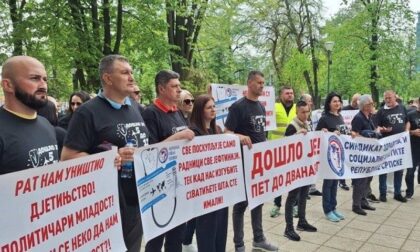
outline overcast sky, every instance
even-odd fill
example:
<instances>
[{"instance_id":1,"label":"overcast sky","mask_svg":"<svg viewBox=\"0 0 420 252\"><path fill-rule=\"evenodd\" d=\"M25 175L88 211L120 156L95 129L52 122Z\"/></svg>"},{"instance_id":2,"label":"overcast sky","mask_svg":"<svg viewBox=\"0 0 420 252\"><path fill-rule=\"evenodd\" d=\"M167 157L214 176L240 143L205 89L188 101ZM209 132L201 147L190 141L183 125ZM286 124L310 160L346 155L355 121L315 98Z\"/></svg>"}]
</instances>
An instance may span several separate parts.
<instances>
[{"instance_id":1,"label":"overcast sky","mask_svg":"<svg viewBox=\"0 0 420 252\"><path fill-rule=\"evenodd\" d=\"M341 6L340 5L342 1L340 0L323 0L324 3L326 16L329 17L333 15L339 10ZM416 12L420 12L420 0L410 0L410 6L412 10Z\"/></svg>"}]
</instances>

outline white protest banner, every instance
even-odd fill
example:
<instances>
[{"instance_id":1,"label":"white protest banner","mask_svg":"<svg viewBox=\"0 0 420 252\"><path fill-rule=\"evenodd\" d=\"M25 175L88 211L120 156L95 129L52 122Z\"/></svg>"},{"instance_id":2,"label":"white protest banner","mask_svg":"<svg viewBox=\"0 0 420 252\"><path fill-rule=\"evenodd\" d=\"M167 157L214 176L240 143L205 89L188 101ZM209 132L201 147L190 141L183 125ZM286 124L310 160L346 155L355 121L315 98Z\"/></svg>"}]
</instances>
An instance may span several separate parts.
<instances>
[{"instance_id":1,"label":"white protest banner","mask_svg":"<svg viewBox=\"0 0 420 252\"><path fill-rule=\"evenodd\" d=\"M246 94L247 90L247 86L239 85L215 84L211 84L212 95L215 100L216 108L216 124L222 128L223 131L224 125L229 111L228 110L233 103L241 98ZM265 86L262 94L258 99L265 108L266 112L266 131L272 130L276 129L275 101L275 91L273 86Z\"/></svg>"},{"instance_id":2,"label":"white protest banner","mask_svg":"<svg viewBox=\"0 0 420 252\"><path fill-rule=\"evenodd\" d=\"M191 141L177 141L161 143L141 148L136 151L134 156L137 184L144 235L144 239L147 241L195 217L229 206L246 199L243 178L241 152L239 138L234 135L225 134L196 137Z\"/></svg>"},{"instance_id":3,"label":"white protest banner","mask_svg":"<svg viewBox=\"0 0 420 252\"><path fill-rule=\"evenodd\" d=\"M317 179L346 179L367 177L391 172L412 167L410 138L407 132L401 133L378 140L377 139L358 137L353 139L349 136L339 135L317 131L304 135L300 134L276 140L255 144L250 151L247 147L243 148L245 179L249 205L251 209L280 195L289 192L295 188L315 183Z\"/></svg>"},{"instance_id":4,"label":"white protest banner","mask_svg":"<svg viewBox=\"0 0 420 252\"><path fill-rule=\"evenodd\" d=\"M0 239L0 251L38 251L42 252L87 251L91 252L108 251L126 251L122 235L121 220L119 210L118 183L117 170L113 167L117 149L77 159L57 163L39 168L29 169L0 176L0 225L3 229Z\"/></svg>"},{"instance_id":5,"label":"white protest banner","mask_svg":"<svg viewBox=\"0 0 420 252\"><path fill-rule=\"evenodd\" d=\"M310 132L305 135L300 134L276 140L253 144L252 149L243 147L245 180L249 207L251 209L265 202L273 200L275 197L290 191L298 187L315 183L317 179L320 160L320 135L314 132Z\"/></svg>"},{"instance_id":6,"label":"white protest banner","mask_svg":"<svg viewBox=\"0 0 420 252\"><path fill-rule=\"evenodd\" d=\"M381 174L388 173L407 168L412 167L410 138L408 132L404 132L398 134L383 138L379 140L371 138L358 137L353 139L349 136L341 135L340 136L330 133L323 134L323 139L321 145L322 150L321 155L321 162L320 177L327 179L338 179L359 178L373 176Z\"/></svg>"}]
</instances>

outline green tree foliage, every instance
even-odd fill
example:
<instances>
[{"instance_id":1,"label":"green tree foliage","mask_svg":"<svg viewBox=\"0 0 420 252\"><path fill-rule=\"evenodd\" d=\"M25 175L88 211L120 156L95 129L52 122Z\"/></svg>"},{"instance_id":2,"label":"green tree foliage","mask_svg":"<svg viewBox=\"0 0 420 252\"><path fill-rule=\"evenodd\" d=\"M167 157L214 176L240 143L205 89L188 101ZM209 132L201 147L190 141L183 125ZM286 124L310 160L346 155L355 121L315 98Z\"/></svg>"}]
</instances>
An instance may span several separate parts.
<instances>
[{"instance_id":1,"label":"green tree foliage","mask_svg":"<svg viewBox=\"0 0 420 252\"><path fill-rule=\"evenodd\" d=\"M414 33L413 14L409 9L407 1L359 0L348 2L348 6L339 13L327 24L325 31L328 35L328 39L335 41L333 71L334 87L344 94L350 96L356 92L371 93L377 103L381 93L387 89L393 89L404 96L406 88L413 81L410 73L412 66Z\"/></svg>"}]
</instances>

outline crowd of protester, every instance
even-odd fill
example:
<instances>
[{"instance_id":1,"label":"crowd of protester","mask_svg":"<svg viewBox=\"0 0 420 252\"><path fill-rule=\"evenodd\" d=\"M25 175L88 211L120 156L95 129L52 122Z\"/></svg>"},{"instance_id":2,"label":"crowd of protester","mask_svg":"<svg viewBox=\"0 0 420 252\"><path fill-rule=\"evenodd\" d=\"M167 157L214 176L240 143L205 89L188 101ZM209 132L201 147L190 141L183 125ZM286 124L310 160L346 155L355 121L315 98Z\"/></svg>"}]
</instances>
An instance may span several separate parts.
<instances>
[{"instance_id":1,"label":"crowd of protester","mask_svg":"<svg viewBox=\"0 0 420 252\"><path fill-rule=\"evenodd\" d=\"M141 91L134 79L132 67L127 58L120 55L109 55L100 60L99 67L101 88L94 98L82 90L71 94L68 101L68 110L60 117L56 100L47 95L47 76L44 65L36 59L28 56L15 56L8 59L2 66L1 84L6 99L0 110L0 175L93 154L109 149L110 145L119 147L115 162L116 166L133 161L134 148L156 143L184 139L190 140L197 136L223 134L222 130L215 123L216 112L214 100L210 94L192 94L187 90L182 90L178 74L170 70L163 70L157 73L155 79L156 99L148 106L141 105ZM406 185L405 196L402 189L403 170L393 172L393 199L404 203L413 198L415 171L420 162L420 108L418 100L414 100L405 107L392 89L384 92L384 103L376 110L371 95L354 94L349 106L343 107L342 96L332 91L325 99L322 115L314 130L310 118L313 107L311 95L303 94L295 104L293 87L285 86L279 90L279 99L275 107L276 112L277 128L269 134L268 139L274 139L319 130L358 137L381 138L406 131L410 132L413 163L413 167L407 169L405 179ZM376 209L370 203L387 202L387 184L387 173L379 176L379 201L375 196L370 185L372 178L353 179L350 186L344 181L324 179L321 193L313 184L289 191L285 204L285 215L286 225L284 236L297 242L302 238L294 231L293 216L298 217L297 230L315 233L318 229L307 222L306 215L306 201L312 196L322 196L322 207L328 221L338 222L346 218L337 208L337 188L348 190L353 189L352 209L355 214L364 215ZM144 251L161 251L162 247L169 252L193 251L218 252L226 250L228 219L228 208L224 208L188 221L147 242ZM244 148L251 148L253 144L267 141L267 134L265 130L265 109L257 99L263 94L265 79L261 71L250 71L247 81L248 92L231 106L225 123L225 132L237 135ZM134 176L122 176L119 169L119 198L124 240L128 251L140 251L143 231ZM268 251L277 251L278 247L266 240L262 224L263 204L250 211L253 240L253 248ZM235 251L245 251L244 236L244 213L248 204L246 200L232 206L232 215ZM351 128L346 126L340 112L347 109L359 110L351 124ZM31 149L50 147L48 155L27 159ZM280 195L274 200L275 205L270 214L273 219L279 216L282 199ZM125 125L125 137L121 138L119 133L121 125ZM196 232L197 248L192 243L194 232ZM420 173L416 180L420 184Z\"/></svg>"}]
</instances>

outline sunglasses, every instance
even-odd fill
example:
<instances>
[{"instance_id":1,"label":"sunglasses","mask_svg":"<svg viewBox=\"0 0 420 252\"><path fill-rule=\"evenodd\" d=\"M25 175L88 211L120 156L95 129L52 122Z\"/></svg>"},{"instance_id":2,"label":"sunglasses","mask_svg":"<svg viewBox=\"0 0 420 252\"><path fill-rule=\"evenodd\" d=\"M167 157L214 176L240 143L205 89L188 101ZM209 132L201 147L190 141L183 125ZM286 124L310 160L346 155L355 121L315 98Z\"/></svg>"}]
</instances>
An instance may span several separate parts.
<instances>
[{"instance_id":1,"label":"sunglasses","mask_svg":"<svg viewBox=\"0 0 420 252\"><path fill-rule=\"evenodd\" d=\"M182 101L187 105L193 104L194 103L194 99L186 99Z\"/></svg>"},{"instance_id":2,"label":"sunglasses","mask_svg":"<svg viewBox=\"0 0 420 252\"><path fill-rule=\"evenodd\" d=\"M140 91L134 91L134 94L139 95L140 93Z\"/></svg>"},{"instance_id":3,"label":"sunglasses","mask_svg":"<svg viewBox=\"0 0 420 252\"><path fill-rule=\"evenodd\" d=\"M71 106L75 106L76 105L80 106L82 103L80 102L71 102Z\"/></svg>"}]
</instances>

